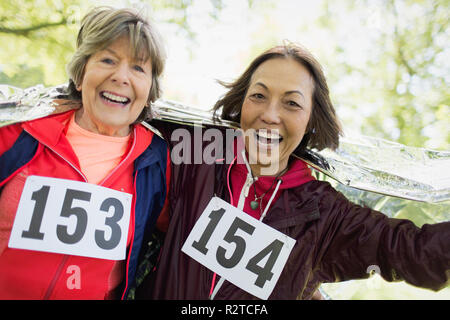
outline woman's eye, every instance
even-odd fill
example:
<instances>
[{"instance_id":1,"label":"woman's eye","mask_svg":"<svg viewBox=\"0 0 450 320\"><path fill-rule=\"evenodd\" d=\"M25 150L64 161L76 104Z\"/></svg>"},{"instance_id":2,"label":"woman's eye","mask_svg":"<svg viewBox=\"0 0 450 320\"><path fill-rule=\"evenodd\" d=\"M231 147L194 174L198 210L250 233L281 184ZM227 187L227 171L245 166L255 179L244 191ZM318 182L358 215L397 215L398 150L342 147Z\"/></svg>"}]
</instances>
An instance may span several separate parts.
<instances>
[{"instance_id":1,"label":"woman's eye","mask_svg":"<svg viewBox=\"0 0 450 320\"><path fill-rule=\"evenodd\" d=\"M302 108L301 107L297 102L290 100L286 103L290 106L297 107L298 107Z\"/></svg>"},{"instance_id":2,"label":"woman's eye","mask_svg":"<svg viewBox=\"0 0 450 320\"><path fill-rule=\"evenodd\" d=\"M136 66L135 64L134 69L140 72L145 72L143 68L141 66L137 65Z\"/></svg>"},{"instance_id":3,"label":"woman's eye","mask_svg":"<svg viewBox=\"0 0 450 320\"><path fill-rule=\"evenodd\" d=\"M103 63L109 64L113 64L115 62L111 59L109 58L105 58L101 60Z\"/></svg>"},{"instance_id":4,"label":"woman's eye","mask_svg":"<svg viewBox=\"0 0 450 320\"><path fill-rule=\"evenodd\" d=\"M264 95L263 95L259 93L256 93L252 95L253 98L260 99L264 99Z\"/></svg>"}]
</instances>

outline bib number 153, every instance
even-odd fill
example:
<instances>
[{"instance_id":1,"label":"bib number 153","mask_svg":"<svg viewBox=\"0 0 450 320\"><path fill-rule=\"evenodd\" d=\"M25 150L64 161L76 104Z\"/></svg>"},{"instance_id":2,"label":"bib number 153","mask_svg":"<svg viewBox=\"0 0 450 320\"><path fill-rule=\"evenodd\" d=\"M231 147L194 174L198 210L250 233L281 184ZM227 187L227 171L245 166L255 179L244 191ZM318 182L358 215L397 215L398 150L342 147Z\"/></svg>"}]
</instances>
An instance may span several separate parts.
<instances>
[{"instance_id":1,"label":"bib number 153","mask_svg":"<svg viewBox=\"0 0 450 320\"><path fill-rule=\"evenodd\" d=\"M106 259L116 260L125 259L125 249L130 215L131 201L131 195L129 194L91 184L69 180L35 176L29 176L26 181L19 204L9 242L9 246L15 248L87 256Z\"/></svg>"},{"instance_id":2,"label":"bib number 153","mask_svg":"<svg viewBox=\"0 0 450 320\"><path fill-rule=\"evenodd\" d=\"M182 251L235 285L248 292L262 299L267 299L272 291L281 273L294 244L295 240L266 225L234 207L219 198L214 197L210 202L196 223L184 245Z\"/></svg>"}]
</instances>

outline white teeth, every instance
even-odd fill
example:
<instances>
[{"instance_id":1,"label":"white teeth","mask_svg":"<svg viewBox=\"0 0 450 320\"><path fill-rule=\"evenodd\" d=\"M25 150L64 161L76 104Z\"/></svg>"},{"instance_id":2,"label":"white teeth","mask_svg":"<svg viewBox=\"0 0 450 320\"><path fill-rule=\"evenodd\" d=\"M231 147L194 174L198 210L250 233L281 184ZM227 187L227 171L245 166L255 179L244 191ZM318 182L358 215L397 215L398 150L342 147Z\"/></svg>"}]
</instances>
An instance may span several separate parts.
<instances>
[{"instance_id":1,"label":"white teeth","mask_svg":"<svg viewBox=\"0 0 450 320\"><path fill-rule=\"evenodd\" d=\"M282 136L277 133L277 130L269 131L265 129L262 129L257 131L256 136L258 145L263 148L274 148L278 146L281 142L282 140Z\"/></svg>"},{"instance_id":2,"label":"white teeth","mask_svg":"<svg viewBox=\"0 0 450 320\"><path fill-rule=\"evenodd\" d=\"M125 103L129 101L129 99L125 97L118 96L108 92L102 92L102 95L107 98L114 101L122 103Z\"/></svg>"},{"instance_id":3,"label":"white teeth","mask_svg":"<svg viewBox=\"0 0 450 320\"><path fill-rule=\"evenodd\" d=\"M258 136L262 138L269 139L281 139L281 136L279 134L271 132L269 132L266 130L259 130L257 133Z\"/></svg>"}]
</instances>

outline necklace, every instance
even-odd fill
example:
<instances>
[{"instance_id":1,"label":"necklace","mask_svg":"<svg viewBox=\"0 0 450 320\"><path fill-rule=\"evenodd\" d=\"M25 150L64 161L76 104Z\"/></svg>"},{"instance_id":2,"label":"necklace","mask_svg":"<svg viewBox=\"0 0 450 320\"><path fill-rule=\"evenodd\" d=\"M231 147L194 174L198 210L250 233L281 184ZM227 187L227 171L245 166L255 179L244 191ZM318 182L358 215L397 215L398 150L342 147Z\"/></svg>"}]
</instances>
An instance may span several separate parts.
<instances>
[{"instance_id":1,"label":"necklace","mask_svg":"<svg viewBox=\"0 0 450 320\"><path fill-rule=\"evenodd\" d=\"M257 198L255 183L256 185L256 182L254 178L252 172L252 178L254 182L253 181L254 196L255 196L254 200L250 202L250 205L251 209L255 210L259 207L261 206L261 202L264 196L271 190L275 183L275 182L279 180L278 178L287 171L288 167L287 167L279 173L278 174L275 178L270 186L263 194L258 197Z\"/></svg>"}]
</instances>

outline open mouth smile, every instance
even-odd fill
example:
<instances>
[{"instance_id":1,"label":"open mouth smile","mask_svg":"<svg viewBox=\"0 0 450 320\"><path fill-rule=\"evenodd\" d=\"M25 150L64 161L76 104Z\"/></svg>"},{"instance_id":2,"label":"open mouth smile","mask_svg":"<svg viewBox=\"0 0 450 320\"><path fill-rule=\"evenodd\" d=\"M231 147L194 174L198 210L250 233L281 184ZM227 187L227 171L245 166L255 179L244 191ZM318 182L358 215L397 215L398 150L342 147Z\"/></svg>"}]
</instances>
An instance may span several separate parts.
<instances>
[{"instance_id":1,"label":"open mouth smile","mask_svg":"<svg viewBox=\"0 0 450 320\"><path fill-rule=\"evenodd\" d=\"M272 131L265 129L259 129L261 130L256 130L255 135L256 140L259 145L263 147L274 147L279 145L283 139L283 137L276 131Z\"/></svg>"},{"instance_id":2,"label":"open mouth smile","mask_svg":"<svg viewBox=\"0 0 450 320\"><path fill-rule=\"evenodd\" d=\"M120 95L107 91L101 91L100 93L100 97L109 104L112 104L122 106L126 106L131 101L128 97Z\"/></svg>"}]
</instances>

